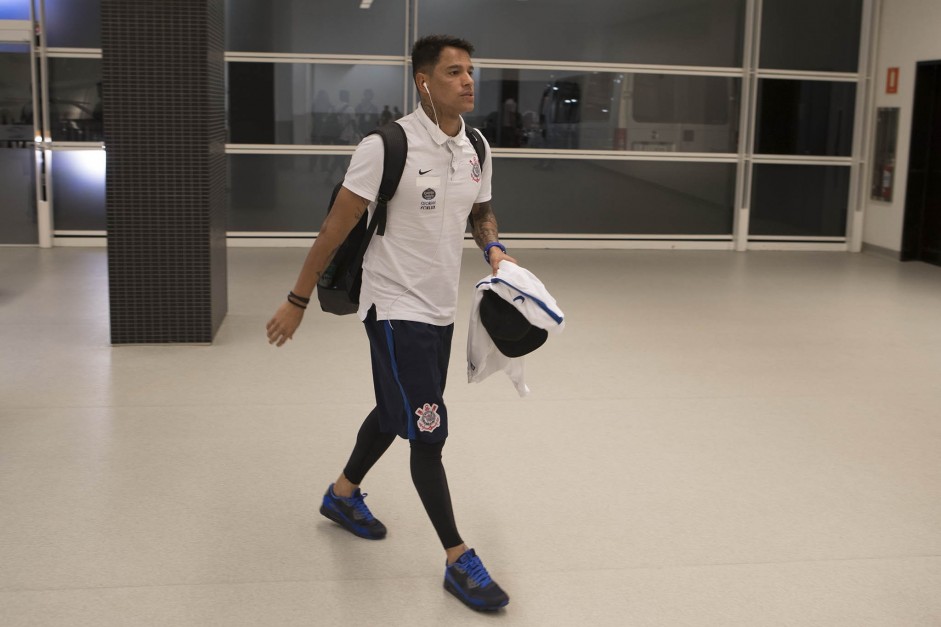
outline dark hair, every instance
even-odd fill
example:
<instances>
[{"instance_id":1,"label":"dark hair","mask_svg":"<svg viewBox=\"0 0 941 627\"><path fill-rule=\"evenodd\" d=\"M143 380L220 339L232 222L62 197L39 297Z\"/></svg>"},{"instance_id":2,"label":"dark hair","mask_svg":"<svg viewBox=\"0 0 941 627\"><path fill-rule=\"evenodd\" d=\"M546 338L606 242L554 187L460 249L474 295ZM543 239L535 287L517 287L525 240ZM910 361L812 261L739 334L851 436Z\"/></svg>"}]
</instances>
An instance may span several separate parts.
<instances>
[{"instance_id":1,"label":"dark hair","mask_svg":"<svg viewBox=\"0 0 941 627\"><path fill-rule=\"evenodd\" d=\"M420 71L426 72L438 63L443 47L453 47L466 51L469 55L473 55L474 46L466 40L448 35L430 35L421 38L414 44L411 54L413 77Z\"/></svg>"}]
</instances>

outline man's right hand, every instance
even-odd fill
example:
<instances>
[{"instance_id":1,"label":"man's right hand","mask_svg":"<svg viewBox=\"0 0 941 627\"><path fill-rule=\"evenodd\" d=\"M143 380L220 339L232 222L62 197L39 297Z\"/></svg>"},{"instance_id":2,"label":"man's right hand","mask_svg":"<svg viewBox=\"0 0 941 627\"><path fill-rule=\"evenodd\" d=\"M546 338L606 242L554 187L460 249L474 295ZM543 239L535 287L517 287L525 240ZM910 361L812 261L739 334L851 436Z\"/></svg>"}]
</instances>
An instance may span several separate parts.
<instances>
[{"instance_id":1,"label":"man's right hand","mask_svg":"<svg viewBox=\"0 0 941 627\"><path fill-rule=\"evenodd\" d=\"M341 186L334 203L322 225L318 235L309 251L293 290L297 294L313 294L322 273L340 246L363 215L367 212L369 201ZM279 347L292 338L301 321L305 310L286 301L279 308L266 326L269 343Z\"/></svg>"},{"instance_id":2,"label":"man's right hand","mask_svg":"<svg viewBox=\"0 0 941 627\"><path fill-rule=\"evenodd\" d=\"M297 306L285 301L278 309L266 326L268 340L270 344L274 344L279 347L292 338L294 333L299 326L303 318L304 310Z\"/></svg>"}]
</instances>

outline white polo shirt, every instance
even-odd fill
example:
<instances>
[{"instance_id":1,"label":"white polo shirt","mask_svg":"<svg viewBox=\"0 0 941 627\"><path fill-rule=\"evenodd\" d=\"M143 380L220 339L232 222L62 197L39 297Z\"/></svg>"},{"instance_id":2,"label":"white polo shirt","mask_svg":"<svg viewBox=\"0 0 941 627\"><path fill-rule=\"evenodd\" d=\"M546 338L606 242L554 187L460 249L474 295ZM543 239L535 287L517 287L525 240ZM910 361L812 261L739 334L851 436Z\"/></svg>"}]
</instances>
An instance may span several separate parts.
<instances>
[{"instance_id":1,"label":"white polo shirt","mask_svg":"<svg viewBox=\"0 0 941 627\"><path fill-rule=\"evenodd\" d=\"M453 138L445 134L420 108L397 121L405 130L408 143L408 154L402 178L388 209L385 236L374 235L365 256L362 287L358 315L363 320L374 303L378 320L409 320L441 326L453 324L455 316L463 242L469 214L474 204L490 200L492 166L489 147L486 143L488 156L482 169L473 146L465 134L463 118L460 132ZM354 153L343 183L348 190L364 198L373 199L377 197L382 174L384 149L381 137L372 134L361 142ZM372 220L375 205L373 201L369 207L369 216Z\"/></svg>"}]
</instances>

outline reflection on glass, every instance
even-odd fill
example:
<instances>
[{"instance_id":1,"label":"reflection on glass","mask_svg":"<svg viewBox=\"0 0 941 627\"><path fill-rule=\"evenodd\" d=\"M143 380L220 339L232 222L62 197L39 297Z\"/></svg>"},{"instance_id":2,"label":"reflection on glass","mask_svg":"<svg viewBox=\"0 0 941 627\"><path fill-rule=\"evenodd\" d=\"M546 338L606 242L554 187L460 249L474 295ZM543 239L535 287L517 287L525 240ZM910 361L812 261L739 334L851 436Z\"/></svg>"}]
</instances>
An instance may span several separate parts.
<instances>
[{"instance_id":1,"label":"reflection on glass","mask_svg":"<svg viewBox=\"0 0 941 627\"><path fill-rule=\"evenodd\" d=\"M758 164L754 166L753 187L749 229L751 235L766 236L821 236L842 237L846 235L846 216L849 190L850 168L836 166Z\"/></svg>"},{"instance_id":2,"label":"reflection on glass","mask_svg":"<svg viewBox=\"0 0 941 627\"><path fill-rule=\"evenodd\" d=\"M68 58L49 58L50 119L53 141L103 141L102 78L102 61L98 59Z\"/></svg>"},{"instance_id":3,"label":"reflection on glass","mask_svg":"<svg viewBox=\"0 0 941 627\"><path fill-rule=\"evenodd\" d=\"M758 88L758 110L756 126L756 152L764 154L808 155L825 156L850 156L852 152L852 136L855 112L856 83L837 82L761 79Z\"/></svg>"},{"instance_id":4,"label":"reflection on glass","mask_svg":"<svg viewBox=\"0 0 941 627\"><path fill-rule=\"evenodd\" d=\"M496 69L482 69L476 80L476 109L465 117L469 123L482 129L493 146L562 149L625 150L679 152L736 152L738 138L740 80L735 78L650 74Z\"/></svg>"},{"instance_id":5,"label":"reflection on glass","mask_svg":"<svg viewBox=\"0 0 941 627\"><path fill-rule=\"evenodd\" d=\"M619 0L582 0L576 3L566 0L541 0L537 2L522 2L503 0L476 0L472 2L456 2L452 0L422 0L418 5L418 33L455 33L475 44L478 58L531 59L558 61L603 62L730 67L740 67L742 63L745 0L649 0L644 2Z\"/></svg>"},{"instance_id":6,"label":"reflection on glass","mask_svg":"<svg viewBox=\"0 0 941 627\"><path fill-rule=\"evenodd\" d=\"M632 161L543 159L508 159L496 157L494 163L494 201L502 232L591 234L596 233L710 235L730 235L732 228L735 164L646 162ZM349 162L349 156L236 155L229 155L229 229L236 231L318 231L334 185L342 179Z\"/></svg>"},{"instance_id":7,"label":"reflection on glass","mask_svg":"<svg viewBox=\"0 0 941 627\"><path fill-rule=\"evenodd\" d=\"M53 47L93 48L101 48L100 0L44 0L45 4L46 27L47 45Z\"/></svg>"},{"instance_id":8,"label":"reflection on glass","mask_svg":"<svg viewBox=\"0 0 941 627\"><path fill-rule=\"evenodd\" d=\"M814 71L857 72L858 58L863 4L862 0L763 0L760 55L760 68Z\"/></svg>"},{"instance_id":9,"label":"reflection on glass","mask_svg":"<svg viewBox=\"0 0 941 627\"><path fill-rule=\"evenodd\" d=\"M35 244L38 240L35 185L35 152L29 46L20 44L8 44L0 47L0 244Z\"/></svg>"},{"instance_id":10,"label":"reflection on glass","mask_svg":"<svg viewBox=\"0 0 941 627\"><path fill-rule=\"evenodd\" d=\"M9 44L0 48L0 147L21 147L32 144L34 136L29 46L24 44Z\"/></svg>"},{"instance_id":11,"label":"reflection on glass","mask_svg":"<svg viewBox=\"0 0 941 627\"><path fill-rule=\"evenodd\" d=\"M256 155L234 154L227 156L228 168L228 230L233 231L286 232L296 231L305 232L317 231L326 215L328 203L335 185L344 177L351 156L305 155Z\"/></svg>"},{"instance_id":12,"label":"reflection on glass","mask_svg":"<svg viewBox=\"0 0 941 627\"><path fill-rule=\"evenodd\" d=\"M363 65L254 63L233 62L228 64L228 110L230 143L355 145L376 126L402 117L404 67Z\"/></svg>"},{"instance_id":13,"label":"reflection on glass","mask_svg":"<svg viewBox=\"0 0 941 627\"><path fill-rule=\"evenodd\" d=\"M732 231L736 164L550 159L498 159L494 161L493 200L502 233L632 234L665 235L729 235Z\"/></svg>"},{"instance_id":14,"label":"reflection on glass","mask_svg":"<svg viewBox=\"0 0 941 627\"><path fill-rule=\"evenodd\" d=\"M404 37L406 4L405 0L376 0L369 8L361 9L359 0L316 2L308 0L226 0L226 47L227 51L339 54L404 55Z\"/></svg>"},{"instance_id":15,"label":"reflection on glass","mask_svg":"<svg viewBox=\"0 0 941 627\"><path fill-rule=\"evenodd\" d=\"M52 169L54 221L57 230L106 230L105 166L107 153L103 150L55 150L52 160Z\"/></svg>"}]
</instances>

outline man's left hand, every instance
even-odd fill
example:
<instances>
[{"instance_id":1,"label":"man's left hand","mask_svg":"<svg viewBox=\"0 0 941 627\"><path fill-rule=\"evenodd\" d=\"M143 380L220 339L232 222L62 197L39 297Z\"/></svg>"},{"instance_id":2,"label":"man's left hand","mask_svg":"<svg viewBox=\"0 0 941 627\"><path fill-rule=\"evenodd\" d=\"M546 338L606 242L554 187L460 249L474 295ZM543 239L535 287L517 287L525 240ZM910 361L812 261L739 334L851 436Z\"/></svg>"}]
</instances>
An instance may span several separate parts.
<instances>
[{"instance_id":1,"label":"man's left hand","mask_svg":"<svg viewBox=\"0 0 941 627\"><path fill-rule=\"evenodd\" d=\"M490 250L489 257L491 267L493 272L493 276L496 276L499 266L500 261L507 260L514 263L518 263L516 259L505 253L500 249L496 247L492 247Z\"/></svg>"}]
</instances>

